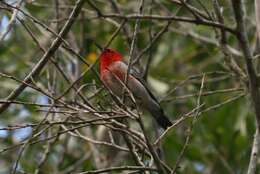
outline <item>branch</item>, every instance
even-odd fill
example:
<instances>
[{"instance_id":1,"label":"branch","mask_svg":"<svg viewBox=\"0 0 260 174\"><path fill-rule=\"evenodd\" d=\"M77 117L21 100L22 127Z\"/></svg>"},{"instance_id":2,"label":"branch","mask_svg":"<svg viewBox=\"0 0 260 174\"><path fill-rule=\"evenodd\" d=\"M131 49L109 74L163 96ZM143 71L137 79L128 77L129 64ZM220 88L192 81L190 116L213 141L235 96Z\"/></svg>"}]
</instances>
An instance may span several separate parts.
<instances>
[{"instance_id":1,"label":"branch","mask_svg":"<svg viewBox=\"0 0 260 174\"><path fill-rule=\"evenodd\" d=\"M79 173L77 174L96 174L108 172L123 171L131 171L135 170L144 172L147 171L157 171L157 169L149 167L133 166L121 166L119 167L114 167L103 169L96 170L92 171L88 171Z\"/></svg>"},{"instance_id":2,"label":"branch","mask_svg":"<svg viewBox=\"0 0 260 174\"><path fill-rule=\"evenodd\" d=\"M11 18L8 24L6 31L1 35L0 36L0 43L4 43L3 42L5 38L11 30L16 20L18 13L19 10L18 10L21 6L23 2L23 0L21 0L17 3L16 8L18 8L14 10Z\"/></svg>"},{"instance_id":3,"label":"branch","mask_svg":"<svg viewBox=\"0 0 260 174\"><path fill-rule=\"evenodd\" d=\"M260 139L259 133L259 129L256 129L255 135L254 136L254 140L252 148L250 160L248 168L247 174L254 174L256 173L257 161L257 156L259 155Z\"/></svg>"},{"instance_id":4,"label":"branch","mask_svg":"<svg viewBox=\"0 0 260 174\"><path fill-rule=\"evenodd\" d=\"M245 16L241 0L232 0L233 7L236 21L237 23L237 35L236 35L238 40L245 59L247 72L249 80L249 84L250 94L252 98L253 105L257 122L257 128L260 129L260 94L258 89L259 85L256 73L252 62L253 58L252 54L250 50L249 43L247 35L247 33L245 25Z\"/></svg>"},{"instance_id":5,"label":"branch","mask_svg":"<svg viewBox=\"0 0 260 174\"><path fill-rule=\"evenodd\" d=\"M253 147L252 148L252 152L248 170L248 174L254 174L255 172L255 166L257 162L257 153L254 151L258 149L256 148L255 150L255 143L257 146L259 138L260 122L260 100L259 85L256 73L254 67L252 63L253 56L250 50L248 38L246 34L247 34L246 28L245 25L245 15L242 2L241 0L232 0L232 1L235 17L237 24L237 39L239 40L240 46L244 55L244 57L246 64L247 71L249 79L249 84L250 94L252 99L252 103L254 108L256 120L256 126L257 124L255 138Z\"/></svg>"},{"instance_id":6,"label":"branch","mask_svg":"<svg viewBox=\"0 0 260 174\"><path fill-rule=\"evenodd\" d=\"M102 14L101 17L108 18L118 18L130 20L138 19L143 20L150 20L169 21L177 21L191 23L199 25L211 26L212 27L221 28L231 33L235 34L235 33L234 29L224 25L210 20L206 20L204 19L202 20L194 19L187 17L181 17L173 15L174 16L169 16L153 15L149 15L143 14L145 15L135 14L123 15L111 13L109 14Z\"/></svg>"},{"instance_id":7,"label":"branch","mask_svg":"<svg viewBox=\"0 0 260 174\"><path fill-rule=\"evenodd\" d=\"M193 118L191 123L189 127L188 134L185 141L185 144L184 144L182 149L178 157L177 156L177 160L174 168L171 172L171 174L175 174L176 173L180 163L187 148L190 142L191 137L192 135L192 131L195 123L199 114L199 110L200 109L196 110L195 116ZM201 98L204 86L205 79L205 75L204 73L201 81L201 85L198 98L197 99L197 108L199 108L201 104L200 105L201 101Z\"/></svg>"},{"instance_id":8,"label":"branch","mask_svg":"<svg viewBox=\"0 0 260 174\"><path fill-rule=\"evenodd\" d=\"M75 20L75 19L79 14L84 3L84 0L78 0L71 14L69 19L64 26L59 34L59 38L58 36L52 43L49 49L48 50L38 62L34 67L30 73L28 74L24 80L25 83L31 83L31 79L33 78L33 79L39 75L41 71L55 52L58 49L62 42L62 39L60 38L64 38L70 30ZM6 100L11 101L18 97L23 91L27 86L24 84L22 84L19 86L13 91L9 95L6 99ZM0 106L0 114L6 110L9 107L10 103L5 103Z\"/></svg>"}]
</instances>

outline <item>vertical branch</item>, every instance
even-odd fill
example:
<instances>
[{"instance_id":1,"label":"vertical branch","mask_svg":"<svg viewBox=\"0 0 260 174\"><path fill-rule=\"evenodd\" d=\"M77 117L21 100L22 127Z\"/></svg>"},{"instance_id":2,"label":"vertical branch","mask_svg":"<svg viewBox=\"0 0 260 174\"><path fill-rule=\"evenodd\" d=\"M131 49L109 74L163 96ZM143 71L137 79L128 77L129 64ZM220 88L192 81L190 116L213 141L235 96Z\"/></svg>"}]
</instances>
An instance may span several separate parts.
<instances>
[{"instance_id":1,"label":"vertical branch","mask_svg":"<svg viewBox=\"0 0 260 174\"><path fill-rule=\"evenodd\" d=\"M233 54L230 51L228 47L227 39L227 35L225 30L221 29L220 30L220 36L218 36L217 30L215 30L217 35L217 37L221 37L219 39L219 44L222 51L224 55L224 60L226 61L228 68L238 76L238 78L243 79L247 76L246 75L242 68L241 69L234 58ZM224 24L223 10L218 1L219 0L213 0L213 4L214 10L216 14L217 19L219 23Z\"/></svg>"},{"instance_id":2,"label":"vertical branch","mask_svg":"<svg viewBox=\"0 0 260 174\"><path fill-rule=\"evenodd\" d=\"M138 120L141 128L145 137L147 146L148 146L149 150L150 151L152 156L154 159L155 164L160 174L164 174L168 173L167 171L168 169L164 167L160 160L160 159L154 148L151 143L149 139L148 134L144 127L143 122L139 114Z\"/></svg>"},{"instance_id":3,"label":"vertical branch","mask_svg":"<svg viewBox=\"0 0 260 174\"><path fill-rule=\"evenodd\" d=\"M252 103L254 108L256 120L256 132L251 155L248 171L247 173L250 174L254 174L255 172L256 165L257 161L257 154L259 146L258 143L259 143L260 117L260 101L259 84L256 73L254 67L252 63L253 56L250 50L245 23L245 14L243 5L242 0L232 0L233 8L237 25L237 38L240 44L240 46L244 55L249 81L249 86L250 94L252 99Z\"/></svg>"},{"instance_id":4,"label":"vertical branch","mask_svg":"<svg viewBox=\"0 0 260 174\"><path fill-rule=\"evenodd\" d=\"M245 59L247 72L249 80L249 87L253 105L255 112L256 120L257 124L257 128L260 129L260 94L258 89L259 85L259 84L256 73L254 67L252 63L253 58L252 54L250 50L249 43L247 35L247 33L245 25L245 16L243 8L242 1L240 0L232 0L233 7L236 21L237 23L237 35L236 35L238 40Z\"/></svg>"},{"instance_id":5,"label":"vertical branch","mask_svg":"<svg viewBox=\"0 0 260 174\"><path fill-rule=\"evenodd\" d=\"M151 64L153 56L153 50L151 45L151 48L149 52L148 58L146 63L145 66L143 73L143 77L146 81L147 80L149 68ZM150 22L149 31L149 40L151 44L153 37L152 29L153 29L152 21L152 20L148 22ZM153 6L154 0L152 0L150 5L150 9L149 14L152 15L153 11Z\"/></svg>"},{"instance_id":6,"label":"vertical branch","mask_svg":"<svg viewBox=\"0 0 260 174\"><path fill-rule=\"evenodd\" d=\"M255 0L255 8L256 22L257 36L258 39L260 39L260 1L259 0Z\"/></svg>"},{"instance_id":7,"label":"vertical branch","mask_svg":"<svg viewBox=\"0 0 260 174\"><path fill-rule=\"evenodd\" d=\"M129 74L131 67L134 56L134 50L136 46L137 32L138 34L139 29L140 19L136 19L134 31L132 40L130 49L129 58L129 63L127 73L128 74ZM139 10L139 14L142 14L143 7L144 1L145 0L141 0ZM128 76L127 74L126 80L127 80Z\"/></svg>"},{"instance_id":8,"label":"vertical branch","mask_svg":"<svg viewBox=\"0 0 260 174\"><path fill-rule=\"evenodd\" d=\"M255 57L259 57L260 53L260 2L259 0L255 0L255 8L256 24L256 41L254 51L254 55ZM257 73L259 73L260 65L260 63L258 59L256 62L256 67Z\"/></svg>"},{"instance_id":9,"label":"vertical branch","mask_svg":"<svg viewBox=\"0 0 260 174\"><path fill-rule=\"evenodd\" d=\"M129 58L129 62L127 72L127 74L125 78L125 83L127 87L128 80L128 77L130 72L132 60L133 60L134 50L136 43L137 34L139 30L139 25L140 21L141 20L137 19L135 25L133 36L130 48ZM137 154L134 153L134 147L130 140L129 139L125 134L124 137L124 138L127 144L130 149L132 155L134 159L137 164L142 165L142 164L139 159ZM142 11L144 0L141 0L139 10L139 14L143 13L142 12ZM125 89L124 87L123 94L123 103L125 99L125 97L124 93Z\"/></svg>"},{"instance_id":10,"label":"vertical branch","mask_svg":"<svg viewBox=\"0 0 260 174\"><path fill-rule=\"evenodd\" d=\"M136 45L136 41L138 30L139 32L139 27L140 19L136 19L134 31L132 40L130 49L129 58L129 63L127 69L127 73L124 81L127 87L128 79L129 75L133 60L134 56L134 50ZM138 14L142 14L143 7L144 1L145 0L141 0L140 3L139 10ZM122 97L123 95L123 102L125 98L124 92L125 93L126 90L124 88L122 95L123 93Z\"/></svg>"},{"instance_id":11,"label":"vertical branch","mask_svg":"<svg viewBox=\"0 0 260 174\"><path fill-rule=\"evenodd\" d=\"M259 154L260 140L259 129L256 129L255 136L254 134L254 139L253 143L252 148L250 159L249 165L248 168L247 174L254 174L256 173L257 159L257 158Z\"/></svg>"}]
</instances>

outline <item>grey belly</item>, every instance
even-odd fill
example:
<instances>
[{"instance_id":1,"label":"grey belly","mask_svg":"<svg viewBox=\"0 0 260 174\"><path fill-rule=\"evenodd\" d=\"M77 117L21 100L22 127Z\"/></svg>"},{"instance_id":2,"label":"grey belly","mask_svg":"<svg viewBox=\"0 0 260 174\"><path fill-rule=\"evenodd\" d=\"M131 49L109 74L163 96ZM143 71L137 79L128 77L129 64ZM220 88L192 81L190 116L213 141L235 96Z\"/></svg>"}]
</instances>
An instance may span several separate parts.
<instances>
[{"instance_id":1,"label":"grey belly","mask_svg":"<svg viewBox=\"0 0 260 174\"><path fill-rule=\"evenodd\" d=\"M140 90L136 89L136 87L137 86L133 85L133 82L131 78L129 78L128 83L128 89L126 89L122 81L121 82L118 78L108 75L105 80L105 85L110 89L112 93L116 96L122 101L123 97L124 99L124 103L128 106L132 108L135 108L135 103L140 106L143 102L142 103L142 98L140 92ZM124 94L124 98L123 96ZM132 94L132 98L131 96Z\"/></svg>"}]
</instances>

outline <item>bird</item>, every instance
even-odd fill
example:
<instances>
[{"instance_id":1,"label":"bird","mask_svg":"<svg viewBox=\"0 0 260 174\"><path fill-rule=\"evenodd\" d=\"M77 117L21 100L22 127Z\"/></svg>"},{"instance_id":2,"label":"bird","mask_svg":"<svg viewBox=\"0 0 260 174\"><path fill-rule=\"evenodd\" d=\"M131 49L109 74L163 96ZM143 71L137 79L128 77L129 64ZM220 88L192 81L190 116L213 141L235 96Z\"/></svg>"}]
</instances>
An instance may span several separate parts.
<instances>
[{"instance_id":1,"label":"bird","mask_svg":"<svg viewBox=\"0 0 260 174\"><path fill-rule=\"evenodd\" d=\"M104 85L110 90L112 94L118 97L122 97L126 86L129 91L130 91L135 100L137 104L141 106L143 109L148 111L156 121L159 126L166 129L172 125L172 123L165 114L158 101L151 91L148 87L145 81L138 73L134 68L131 68L128 74L128 65L124 62L123 57L119 52L110 48L105 48L102 52L100 56L100 78ZM128 79L126 81L126 75ZM124 85L125 81L127 85Z\"/></svg>"}]
</instances>

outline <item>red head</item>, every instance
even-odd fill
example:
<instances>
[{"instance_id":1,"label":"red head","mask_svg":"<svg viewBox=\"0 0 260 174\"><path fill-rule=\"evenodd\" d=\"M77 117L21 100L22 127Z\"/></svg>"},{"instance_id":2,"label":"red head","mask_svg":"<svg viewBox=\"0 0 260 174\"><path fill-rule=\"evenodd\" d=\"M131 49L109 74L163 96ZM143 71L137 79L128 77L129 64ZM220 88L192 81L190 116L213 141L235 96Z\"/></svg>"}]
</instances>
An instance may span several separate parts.
<instances>
[{"instance_id":1,"label":"red head","mask_svg":"<svg viewBox=\"0 0 260 174\"><path fill-rule=\"evenodd\" d=\"M117 61L121 61L122 59L122 55L116 51L111 49L106 49L102 52L101 56L100 65L100 72L102 75L102 71L106 69L110 66L110 64Z\"/></svg>"}]
</instances>

